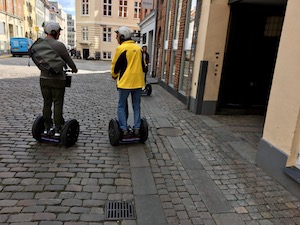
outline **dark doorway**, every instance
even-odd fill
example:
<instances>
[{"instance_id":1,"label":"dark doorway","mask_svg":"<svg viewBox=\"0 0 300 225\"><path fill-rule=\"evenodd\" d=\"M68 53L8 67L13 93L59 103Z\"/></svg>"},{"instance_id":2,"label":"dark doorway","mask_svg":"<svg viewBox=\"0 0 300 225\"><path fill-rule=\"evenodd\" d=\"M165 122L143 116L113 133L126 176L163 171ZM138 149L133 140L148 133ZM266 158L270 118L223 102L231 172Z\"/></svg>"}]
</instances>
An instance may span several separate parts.
<instances>
[{"instance_id":1,"label":"dark doorway","mask_svg":"<svg viewBox=\"0 0 300 225\"><path fill-rule=\"evenodd\" d=\"M264 114L266 109L273 76L282 27L285 10L285 5L278 5L274 6L268 5L261 5L237 3L231 5L231 14L229 26L229 31L222 74L220 93L219 98L218 113L223 114Z\"/></svg>"},{"instance_id":2,"label":"dark doorway","mask_svg":"<svg viewBox=\"0 0 300 225\"><path fill-rule=\"evenodd\" d=\"M89 49L83 49L83 57L84 59L88 59L89 57Z\"/></svg>"}]
</instances>

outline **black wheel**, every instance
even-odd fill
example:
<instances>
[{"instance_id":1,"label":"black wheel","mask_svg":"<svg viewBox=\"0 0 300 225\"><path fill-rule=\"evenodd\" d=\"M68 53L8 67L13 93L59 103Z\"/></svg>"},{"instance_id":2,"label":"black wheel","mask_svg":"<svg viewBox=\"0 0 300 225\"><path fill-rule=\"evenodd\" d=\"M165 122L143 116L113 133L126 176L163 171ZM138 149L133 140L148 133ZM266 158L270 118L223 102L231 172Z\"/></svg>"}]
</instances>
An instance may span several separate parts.
<instances>
[{"instance_id":1,"label":"black wheel","mask_svg":"<svg viewBox=\"0 0 300 225\"><path fill-rule=\"evenodd\" d=\"M41 140L42 142L41 135L43 132L45 128L43 116L41 115L39 115L35 120L32 127L32 132L33 138L40 142Z\"/></svg>"},{"instance_id":2,"label":"black wheel","mask_svg":"<svg viewBox=\"0 0 300 225\"><path fill-rule=\"evenodd\" d=\"M141 118L141 122L140 133L140 142L143 143L148 139L148 124L145 118Z\"/></svg>"},{"instance_id":3,"label":"black wheel","mask_svg":"<svg viewBox=\"0 0 300 225\"><path fill-rule=\"evenodd\" d=\"M64 124L64 125L62 129L61 135L60 137L61 143L68 147L72 146L77 142L79 134L79 124L77 120L73 119L68 121Z\"/></svg>"},{"instance_id":4,"label":"black wheel","mask_svg":"<svg viewBox=\"0 0 300 225\"><path fill-rule=\"evenodd\" d=\"M117 119L111 119L109 123L109 140L111 145L113 146L117 146L119 143L121 134L119 126L119 123Z\"/></svg>"},{"instance_id":5,"label":"black wheel","mask_svg":"<svg viewBox=\"0 0 300 225\"><path fill-rule=\"evenodd\" d=\"M152 88L151 84L146 84L145 88L146 90L147 95L150 96L152 92Z\"/></svg>"}]
</instances>

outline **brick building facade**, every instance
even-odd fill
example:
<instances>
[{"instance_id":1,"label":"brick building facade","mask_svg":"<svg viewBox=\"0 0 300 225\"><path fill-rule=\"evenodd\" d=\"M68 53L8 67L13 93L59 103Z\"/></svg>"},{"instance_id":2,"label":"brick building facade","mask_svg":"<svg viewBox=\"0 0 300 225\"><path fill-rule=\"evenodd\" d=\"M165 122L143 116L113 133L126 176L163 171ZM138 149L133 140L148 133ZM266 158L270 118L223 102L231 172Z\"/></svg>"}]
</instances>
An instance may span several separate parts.
<instances>
[{"instance_id":1,"label":"brick building facade","mask_svg":"<svg viewBox=\"0 0 300 225\"><path fill-rule=\"evenodd\" d=\"M155 48L155 73L160 85L186 104L187 109L197 114L211 115L218 114L255 114L259 113L266 116L263 134L256 157L256 163L293 193L297 195L299 191L300 161L300 127L299 74L300 68L297 62L299 50L299 38L300 32L297 22L299 18L298 9L300 5L299 0L262 0L258 1L246 0L159 0L157 7L157 20Z\"/></svg>"}]
</instances>

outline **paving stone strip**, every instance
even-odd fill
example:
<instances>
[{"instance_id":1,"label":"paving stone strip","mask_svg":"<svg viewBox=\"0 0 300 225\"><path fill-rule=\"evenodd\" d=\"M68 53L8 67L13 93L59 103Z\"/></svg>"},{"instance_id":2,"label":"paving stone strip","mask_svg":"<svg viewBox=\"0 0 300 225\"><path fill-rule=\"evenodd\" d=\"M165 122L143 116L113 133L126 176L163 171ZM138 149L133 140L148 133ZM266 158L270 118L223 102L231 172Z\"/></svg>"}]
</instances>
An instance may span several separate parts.
<instances>
[{"instance_id":1,"label":"paving stone strip","mask_svg":"<svg viewBox=\"0 0 300 225\"><path fill-rule=\"evenodd\" d=\"M167 224L161 203L158 194L155 183L146 155L144 151L143 145L136 145L138 146L128 148L129 157L132 175L133 190L135 197L136 208L137 214L137 220L138 224L149 225L158 224L163 225Z\"/></svg>"}]
</instances>

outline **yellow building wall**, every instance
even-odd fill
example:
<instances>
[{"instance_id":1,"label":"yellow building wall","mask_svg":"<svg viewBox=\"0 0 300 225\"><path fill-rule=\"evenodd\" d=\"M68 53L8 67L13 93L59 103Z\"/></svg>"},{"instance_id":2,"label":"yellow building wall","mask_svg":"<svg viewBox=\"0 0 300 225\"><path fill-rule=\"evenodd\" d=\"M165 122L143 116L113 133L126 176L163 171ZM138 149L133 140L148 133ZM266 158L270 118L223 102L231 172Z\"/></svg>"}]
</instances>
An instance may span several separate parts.
<instances>
[{"instance_id":1,"label":"yellow building wall","mask_svg":"<svg viewBox=\"0 0 300 225\"><path fill-rule=\"evenodd\" d=\"M37 33L35 29L36 25L35 8L35 0L27 0L23 2L24 6L24 36L27 31L28 35L28 38L30 33L31 32L32 39L35 40L37 39ZM32 20L32 25L28 20L28 19L30 16Z\"/></svg>"},{"instance_id":2,"label":"yellow building wall","mask_svg":"<svg viewBox=\"0 0 300 225\"><path fill-rule=\"evenodd\" d=\"M299 26L300 16L299 12L300 4L300 0L288 0L287 7L283 27L278 53L270 96L263 134L263 138L272 145L289 156L288 164L294 164L300 147L299 127L300 125L299 119L300 101L300 66L299 62L300 48L300 31Z\"/></svg>"},{"instance_id":3,"label":"yellow building wall","mask_svg":"<svg viewBox=\"0 0 300 225\"><path fill-rule=\"evenodd\" d=\"M134 18L134 0L128 0L128 9L127 18L122 18L118 16L119 8L119 1L112 1L112 16L103 16L103 1L93 0L89 1L89 15L81 15L81 1L76 2L76 33L77 41L76 46L77 50L82 51L83 48L88 48L90 52L90 56L94 57L96 52L100 50L102 59L102 52L111 52L113 57L115 50L118 45L116 40L116 36L114 31L120 26L126 26L132 30L138 30L139 28L138 24L140 20ZM82 26L88 26L89 32L89 40L87 45L79 44L84 42L82 42ZM111 42L103 42L103 27L111 28Z\"/></svg>"},{"instance_id":4,"label":"yellow building wall","mask_svg":"<svg viewBox=\"0 0 300 225\"><path fill-rule=\"evenodd\" d=\"M202 4L202 8L198 36L197 48L195 58L195 62L199 62L203 60L208 62L208 66L206 82L204 96L204 100L217 101L218 97L221 76L226 40L227 32L229 20L230 8L227 0L216 0L212 1L208 0L204 0ZM193 79L191 96L195 98L196 97L197 85L199 77L200 63L195 63L193 74Z\"/></svg>"}]
</instances>

